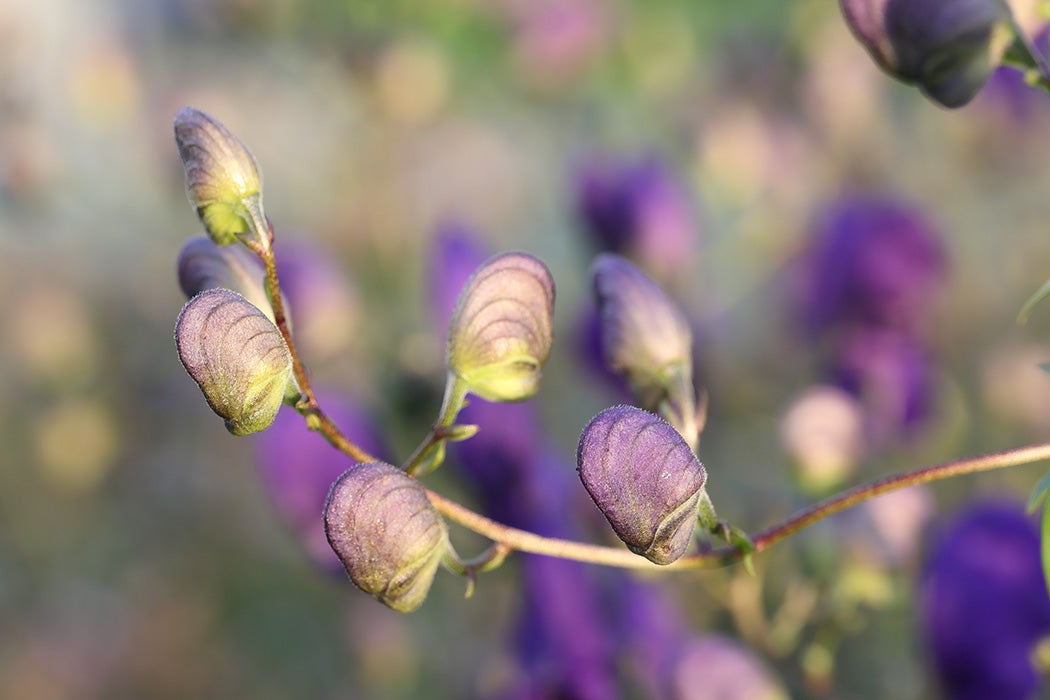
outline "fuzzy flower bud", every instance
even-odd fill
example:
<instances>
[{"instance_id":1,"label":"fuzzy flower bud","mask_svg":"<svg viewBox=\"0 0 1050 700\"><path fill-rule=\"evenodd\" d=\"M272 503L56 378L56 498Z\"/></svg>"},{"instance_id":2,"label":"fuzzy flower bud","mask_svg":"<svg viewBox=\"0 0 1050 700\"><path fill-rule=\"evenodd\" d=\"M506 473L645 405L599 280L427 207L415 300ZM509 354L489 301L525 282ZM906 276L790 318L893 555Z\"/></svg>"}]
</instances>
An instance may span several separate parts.
<instances>
[{"instance_id":1,"label":"fuzzy flower bud","mask_svg":"<svg viewBox=\"0 0 1050 700\"><path fill-rule=\"evenodd\" d=\"M1010 26L1010 9L1003 0L840 0L842 11L852 32L885 71L903 82L917 85L929 98L949 109L964 106L981 89L998 63L1005 43L999 40L997 30Z\"/></svg>"},{"instance_id":2,"label":"fuzzy flower bud","mask_svg":"<svg viewBox=\"0 0 1050 700\"><path fill-rule=\"evenodd\" d=\"M597 256L592 269L594 291L601 321L602 345L608 367L628 379L632 389L646 407L654 407L673 385L683 386L676 378L689 378L686 389L691 393L691 356L692 336L688 321L677 307L652 280L624 258L610 253ZM679 401L691 403L693 396L673 397Z\"/></svg>"},{"instance_id":3,"label":"fuzzy flower bud","mask_svg":"<svg viewBox=\"0 0 1050 700\"><path fill-rule=\"evenodd\" d=\"M554 283L546 266L535 257L522 253L508 253L492 257L474 272L459 295L450 325L448 348L448 363L451 371L471 392L489 401L515 401L527 399L537 392L542 366L549 357L553 336Z\"/></svg>"},{"instance_id":4,"label":"fuzzy flower bud","mask_svg":"<svg viewBox=\"0 0 1050 700\"><path fill-rule=\"evenodd\" d=\"M324 510L325 531L330 545L343 563L354 584L398 612L411 612L422 604L428 592L437 568L448 547L446 523L429 501L421 485L399 469L383 462L370 462L353 467L344 472L332 486Z\"/></svg>"},{"instance_id":5,"label":"fuzzy flower bud","mask_svg":"<svg viewBox=\"0 0 1050 700\"><path fill-rule=\"evenodd\" d=\"M274 315L264 287L265 271L259 259L242 246L218 246L205 236L196 236L187 241L179 252L177 267L180 287L188 299L208 289L223 288L238 292L273 321Z\"/></svg>"},{"instance_id":6,"label":"fuzzy flower bud","mask_svg":"<svg viewBox=\"0 0 1050 700\"><path fill-rule=\"evenodd\" d=\"M184 108L177 115L174 121L175 140L185 169L187 195L211 238L217 245L227 245L236 241L238 236L251 230L250 221L262 221L261 175L254 157L244 144L222 124L210 116L196 109Z\"/></svg>"},{"instance_id":7,"label":"fuzzy flower bud","mask_svg":"<svg viewBox=\"0 0 1050 700\"><path fill-rule=\"evenodd\" d=\"M682 437L672 426L653 414L631 406L618 406L601 411L584 429L577 452L578 471L584 486L619 536L632 551L658 564L669 564L683 555L688 546L699 515L700 500L704 491L706 472Z\"/></svg>"},{"instance_id":8,"label":"fuzzy flower bud","mask_svg":"<svg viewBox=\"0 0 1050 700\"><path fill-rule=\"evenodd\" d=\"M283 400L291 379L292 357L279 330L261 311L237 293L224 289L210 289L192 298L182 309L175 328L175 338L180 358L186 370L199 386L212 409L225 420L227 429L235 435L245 435L263 430L271 424Z\"/></svg>"}]
</instances>

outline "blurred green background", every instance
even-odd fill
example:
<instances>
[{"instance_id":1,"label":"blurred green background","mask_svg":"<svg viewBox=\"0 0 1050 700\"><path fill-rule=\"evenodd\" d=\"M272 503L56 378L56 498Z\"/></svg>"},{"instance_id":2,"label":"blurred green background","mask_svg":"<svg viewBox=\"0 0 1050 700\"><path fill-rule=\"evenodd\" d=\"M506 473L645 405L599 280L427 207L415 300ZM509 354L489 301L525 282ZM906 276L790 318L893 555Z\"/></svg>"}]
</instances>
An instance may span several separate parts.
<instances>
[{"instance_id":1,"label":"blurred green background","mask_svg":"<svg viewBox=\"0 0 1050 700\"><path fill-rule=\"evenodd\" d=\"M1042 439L1050 427L1050 380L1036 365L1050 358L1050 310L1039 308L1025 328L1013 322L1022 301L1050 275L1050 158L1044 147L1050 113L1038 97L1022 118L993 94L950 114L883 76L849 34L832 0L689 2L682 0L364 0L4 0L0 13L0 392L0 698L484 698L507 673L505 642L517 595L514 563L482 579L473 600L463 601L463 581L441 572L426 606L408 617L389 612L344 581L318 572L278 521L257 481L250 442L228 436L178 362L171 331L182 302L173 271L177 251L199 225L186 200L170 122L181 106L195 106L219 118L251 148L265 173L266 208L281 238L322 245L354 286L307 358L317 383L347 391L379 417L399 456L406 456L437 408L442 356L425 304L422 276L434 227L452 217L477 229L497 249L528 249L549 263L558 285L557 334L568 339L587 288L589 255L573 211L572 168L589 153L661 157L685 184L697 212L696 246L677 291L700 320L718 319L717 341L702 349L712 414L700 451L721 516L755 531L810 500L780 439L779 425L794 397L814 379L807 349L786 328L777 281L819 212L843 192L871 187L916 201L945 233L952 275L927 329L938 364L938 413L922 436L862 462L845 482ZM917 525L903 536L914 550L899 567L881 568L850 554L859 547L842 521L799 535L758 558L756 579L736 570L668 576L696 631L721 631L755 648L796 698L921 698L933 694L914 621L914 576L922 544ZM554 443L571 465L579 430L608 399L575 370L571 347L556 345L540 402ZM1026 467L940 484L910 501L917 524L985 492L1024 498L1043 470ZM438 473L435 488L470 500L460 483ZM478 542L453 532L467 552Z\"/></svg>"}]
</instances>

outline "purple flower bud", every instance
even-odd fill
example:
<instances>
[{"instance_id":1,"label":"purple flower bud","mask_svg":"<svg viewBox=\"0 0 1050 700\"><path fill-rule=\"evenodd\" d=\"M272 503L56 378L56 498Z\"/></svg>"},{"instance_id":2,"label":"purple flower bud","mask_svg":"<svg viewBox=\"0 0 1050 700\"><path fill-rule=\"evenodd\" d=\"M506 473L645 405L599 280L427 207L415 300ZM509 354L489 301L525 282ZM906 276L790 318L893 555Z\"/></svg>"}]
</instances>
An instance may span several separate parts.
<instances>
[{"instance_id":1,"label":"purple flower bud","mask_svg":"<svg viewBox=\"0 0 1050 700\"><path fill-rule=\"evenodd\" d=\"M261 177L256 161L245 145L222 124L210 116L196 109L184 108L177 115L174 121L175 140L185 169L187 195L211 238L217 245L227 245L236 241L238 235L250 231L250 220L262 220Z\"/></svg>"},{"instance_id":2,"label":"purple flower bud","mask_svg":"<svg viewBox=\"0 0 1050 700\"><path fill-rule=\"evenodd\" d=\"M218 246L207 237L197 236L187 241L179 252L177 267L180 287L188 299L208 289L223 288L237 292L274 321L273 312L264 288L265 271L258 258L242 246Z\"/></svg>"},{"instance_id":3,"label":"purple flower bud","mask_svg":"<svg viewBox=\"0 0 1050 700\"><path fill-rule=\"evenodd\" d=\"M182 309L175 328L175 338L180 358L187 371L201 389L212 409L225 420L227 429L235 435L244 435L263 430L273 421L292 379L292 357L279 330L262 312L240 295L225 289L210 289L194 297Z\"/></svg>"},{"instance_id":4,"label":"purple flower bud","mask_svg":"<svg viewBox=\"0 0 1050 700\"><path fill-rule=\"evenodd\" d=\"M1011 10L1003 0L840 0L846 23L882 69L903 82L917 85L931 99L948 108L960 107L969 102L985 83L998 62L1005 42L997 42L996 30L1009 27Z\"/></svg>"},{"instance_id":5,"label":"purple flower bud","mask_svg":"<svg viewBox=\"0 0 1050 700\"><path fill-rule=\"evenodd\" d=\"M533 256L522 253L508 253L491 257L473 274L460 294L450 324L448 347L449 369L476 395L491 401L516 401L528 398L537 392L542 367L549 355L553 337L554 284L547 266Z\"/></svg>"},{"instance_id":6,"label":"purple flower bud","mask_svg":"<svg viewBox=\"0 0 1050 700\"><path fill-rule=\"evenodd\" d=\"M653 409L667 394L685 391L688 396L671 396L676 402L691 405L694 400L691 376L692 368L691 361L692 334L688 321L677 307L654 282L627 260L613 254L602 254L597 257L592 267L594 291L602 324L602 343L608 367L625 376L643 406Z\"/></svg>"},{"instance_id":7,"label":"purple flower bud","mask_svg":"<svg viewBox=\"0 0 1050 700\"><path fill-rule=\"evenodd\" d=\"M430 503L422 486L399 469L381 462L370 462L353 467L344 472L332 486L324 510L325 531L329 542L343 563L354 584L396 611L411 612L420 606L425 599L438 566L447 550L447 529L443 519Z\"/></svg>"},{"instance_id":8,"label":"purple flower bud","mask_svg":"<svg viewBox=\"0 0 1050 700\"><path fill-rule=\"evenodd\" d=\"M1050 606L1040 560L1040 536L1035 523L1024 515L1021 504L987 502L972 505L949 522L932 542L922 576L920 598L922 627L934 668L947 695L955 700L1016 699L1030 698L1041 682L1030 660L1036 643L1050 632Z\"/></svg>"},{"instance_id":9,"label":"purple flower bud","mask_svg":"<svg viewBox=\"0 0 1050 700\"><path fill-rule=\"evenodd\" d=\"M578 471L584 486L619 536L632 551L658 564L668 564L682 556L688 547L697 521L700 501L706 479L705 469L681 436L673 427L655 415L631 406L618 406L601 411L584 429L577 452Z\"/></svg>"}]
</instances>

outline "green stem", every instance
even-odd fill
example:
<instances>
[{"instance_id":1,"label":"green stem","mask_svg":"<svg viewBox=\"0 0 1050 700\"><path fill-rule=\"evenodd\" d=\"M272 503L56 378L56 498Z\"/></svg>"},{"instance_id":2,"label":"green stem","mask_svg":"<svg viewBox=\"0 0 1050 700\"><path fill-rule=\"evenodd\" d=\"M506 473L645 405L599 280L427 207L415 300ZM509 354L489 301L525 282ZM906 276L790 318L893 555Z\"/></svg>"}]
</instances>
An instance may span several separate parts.
<instances>
[{"instance_id":1,"label":"green stem","mask_svg":"<svg viewBox=\"0 0 1050 700\"><path fill-rule=\"evenodd\" d=\"M464 405L468 389L467 385L454 374L450 372L447 377L444 395L438 417L427 435L408 458L403 467L409 476L421 476L438 467L443 459L443 452L435 455L435 450L441 449L446 436L444 431L452 425Z\"/></svg>"}]
</instances>

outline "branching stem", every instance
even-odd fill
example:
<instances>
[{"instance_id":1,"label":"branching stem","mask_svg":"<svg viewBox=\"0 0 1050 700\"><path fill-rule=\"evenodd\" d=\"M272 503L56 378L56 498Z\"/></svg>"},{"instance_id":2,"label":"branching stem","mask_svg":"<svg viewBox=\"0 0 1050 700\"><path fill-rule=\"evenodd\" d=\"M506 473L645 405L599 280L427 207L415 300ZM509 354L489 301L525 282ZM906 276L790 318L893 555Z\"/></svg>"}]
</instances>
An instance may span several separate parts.
<instances>
[{"instance_id":1,"label":"branching stem","mask_svg":"<svg viewBox=\"0 0 1050 700\"><path fill-rule=\"evenodd\" d=\"M378 461L372 455L348 439L328 416L324 414L317 401L292 337L280 290L273 247L273 226L266 218L265 223L266 231L257 231L261 240L267 241L266 246L247 240L248 245L262 261L265 269L266 288L268 291L276 325L285 341L291 356L293 372L303 398L295 407L306 419L309 428L318 432L335 448L359 462L369 462Z\"/></svg>"},{"instance_id":2,"label":"branching stem","mask_svg":"<svg viewBox=\"0 0 1050 700\"><path fill-rule=\"evenodd\" d=\"M494 545L484 561L470 562L469 571L484 571L487 564L497 565L512 550L625 569L678 570L716 567L730 565L762 551L817 521L890 491L962 475L1033 463L1050 459L1050 441L981 456L948 462L876 480L842 492L795 513L783 521L767 528L749 538L750 550L742 544L715 546L703 541L697 551L665 566L659 566L623 548L595 545L547 537L504 525L428 489L426 493L433 506L448 519L493 541ZM321 434L337 449L359 462L370 462L376 459L347 438L319 406L293 341L282 302L272 245L272 228L267 220L267 245L245 241L263 261L276 323L287 344L292 357L294 373L303 397L296 408L306 417L308 426ZM440 425L452 423L455 413L450 411L447 396L441 419L416 453L424 451L440 438ZM454 396L451 404L462 403L462 396Z\"/></svg>"},{"instance_id":3,"label":"branching stem","mask_svg":"<svg viewBox=\"0 0 1050 700\"><path fill-rule=\"evenodd\" d=\"M739 546L705 547L666 566L658 566L624 549L592 545L544 537L498 523L428 490L427 495L436 509L454 522L516 550L620 568L678 570L725 566L742 560L747 553ZM880 479L843 492L795 513L782 522L759 532L751 538L754 553L760 552L817 521L890 491L967 474L1033 463L1050 459L1050 443L1043 443L945 463Z\"/></svg>"}]
</instances>

